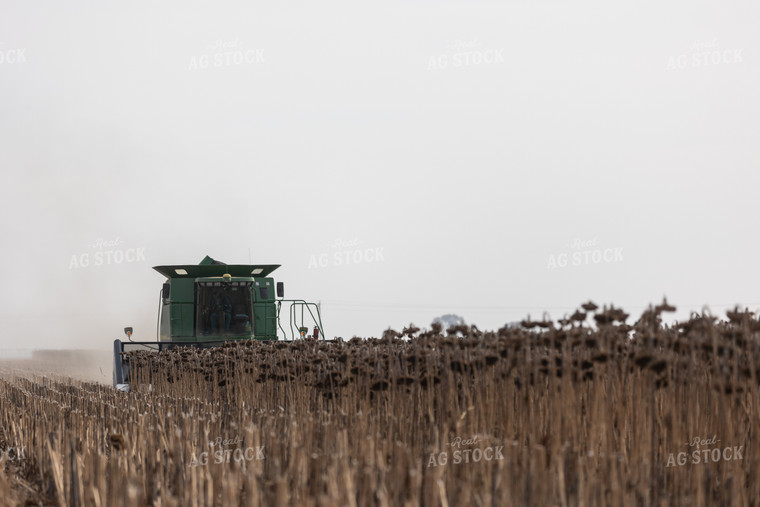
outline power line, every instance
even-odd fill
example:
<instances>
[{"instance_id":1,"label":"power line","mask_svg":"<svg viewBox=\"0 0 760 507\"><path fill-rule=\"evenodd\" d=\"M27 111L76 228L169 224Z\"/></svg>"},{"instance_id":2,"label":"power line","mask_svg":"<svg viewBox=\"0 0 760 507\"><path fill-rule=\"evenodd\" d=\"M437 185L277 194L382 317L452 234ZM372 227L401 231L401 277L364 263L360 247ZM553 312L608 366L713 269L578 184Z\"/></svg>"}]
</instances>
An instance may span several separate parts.
<instances>
[{"instance_id":1,"label":"power line","mask_svg":"<svg viewBox=\"0 0 760 507\"><path fill-rule=\"evenodd\" d=\"M571 306L480 306L449 304L426 304L372 303L357 303L322 301L324 307L343 308L370 309L423 310L427 309L434 310L440 310L461 311L465 310L476 311L534 311L538 312L561 311L571 312L578 309L581 305ZM699 308L717 308L736 307L737 303L699 303L695 304L675 304L676 308L686 309ZM616 305L624 310L641 310L646 309L651 305ZM747 303L739 305L741 307L760 307L760 303Z\"/></svg>"}]
</instances>

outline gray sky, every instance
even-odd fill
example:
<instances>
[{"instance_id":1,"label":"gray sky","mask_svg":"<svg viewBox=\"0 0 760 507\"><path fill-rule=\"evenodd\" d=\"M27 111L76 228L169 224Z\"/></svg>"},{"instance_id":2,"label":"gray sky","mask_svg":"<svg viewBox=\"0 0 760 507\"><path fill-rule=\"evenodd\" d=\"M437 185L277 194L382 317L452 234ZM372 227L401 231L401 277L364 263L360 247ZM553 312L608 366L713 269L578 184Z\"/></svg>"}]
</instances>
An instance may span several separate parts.
<instances>
[{"instance_id":1,"label":"gray sky","mask_svg":"<svg viewBox=\"0 0 760 507\"><path fill-rule=\"evenodd\" d=\"M756 260L759 113L758 6L756 2L321 2L263 6L244 2L157 2L101 3L4 1L0 7L0 228L5 281L0 289L1 347L107 347L132 324L137 339L154 340L158 294L163 279L151 266L199 262L206 254L228 263L276 263L288 296L321 302L327 336L378 336L387 326L429 325L434 317L453 312L487 330L547 310L557 319L585 300L621 305L635 316L665 295L685 315L707 303L717 313L736 303L760 309Z\"/></svg>"}]
</instances>

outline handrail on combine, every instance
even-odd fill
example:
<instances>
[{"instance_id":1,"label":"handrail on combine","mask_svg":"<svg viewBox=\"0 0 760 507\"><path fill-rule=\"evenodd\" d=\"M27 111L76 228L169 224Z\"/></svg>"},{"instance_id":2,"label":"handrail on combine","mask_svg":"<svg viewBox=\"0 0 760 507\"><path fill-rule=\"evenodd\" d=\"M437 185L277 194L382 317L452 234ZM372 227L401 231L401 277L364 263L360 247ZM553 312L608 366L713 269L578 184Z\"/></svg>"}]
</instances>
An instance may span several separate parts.
<instances>
[{"instance_id":1,"label":"handrail on combine","mask_svg":"<svg viewBox=\"0 0 760 507\"><path fill-rule=\"evenodd\" d=\"M321 315L319 307L316 303L311 303L304 300L278 300L277 313L277 317L278 325L284 336L287 337L287 333L283 327L280 318L281 304L284 302L290 303L289 316L290 336L291 340L296 338L296 334L294 328L299 330L298 334L299 338L303 337L300 331L304 326L305 315L304 310L308 312L311 320L317 328L323 340L326 338L321 320ZM300 307L300 326L298 321L298 317L296 312ZM312 313L312 307L316 310Z\"/></svg>"}]
</instances>

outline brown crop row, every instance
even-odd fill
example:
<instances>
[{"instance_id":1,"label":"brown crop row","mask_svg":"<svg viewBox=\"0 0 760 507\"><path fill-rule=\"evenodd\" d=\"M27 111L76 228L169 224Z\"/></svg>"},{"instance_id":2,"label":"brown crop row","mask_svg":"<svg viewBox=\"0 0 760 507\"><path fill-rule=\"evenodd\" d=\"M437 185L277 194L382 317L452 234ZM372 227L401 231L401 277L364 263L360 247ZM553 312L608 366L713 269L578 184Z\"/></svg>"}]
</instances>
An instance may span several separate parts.
<instances>
[{"instance_id":1,"label":"brown crop row","mask_svg":"<svg viewBox=\"0 0 760 507\"><path fill-rule=\"evenodd\" d=\"M399 333L388 330L383 338L343 342L239 343L208 349L176 349L160 353L132 352L128 357L136 381L130 394L95 384L43 377L6 376L0 380L1 446L25 447L25 460L4 461L8 475L0 484L0 492L24 498L32 489L39 498L58 505L642 505L655 504L748 505L760 498L760 452L753 443L760 423L758 403L760 372L760 325L750 312L730 311L726 322L702 314L675 326L662 326L661 314L672 309L667 303L651 308L632 326L623 310L587 304L561 323L525 320L521 327L482 332L473 326L423 331L411 326Z\"/></svg>"}]
</instances>

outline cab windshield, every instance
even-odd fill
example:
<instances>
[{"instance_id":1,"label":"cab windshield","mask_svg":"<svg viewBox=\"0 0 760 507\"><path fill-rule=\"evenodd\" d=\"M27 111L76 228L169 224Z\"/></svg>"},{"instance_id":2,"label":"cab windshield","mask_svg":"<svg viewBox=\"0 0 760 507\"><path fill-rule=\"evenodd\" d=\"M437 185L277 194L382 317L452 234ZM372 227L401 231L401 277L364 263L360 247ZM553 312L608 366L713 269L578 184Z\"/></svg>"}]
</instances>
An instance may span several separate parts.
<instances>
[{"instance_id":1,"label":"cab windshield","mask_svg":"<svg viewBox=\"0 0 760 507\"><path fill-rule=\"evenodd\" d=\"M252 300L251 292L252 282L198 282L196 291L197 299L196 305L197 311L196 331L198 336L236 336L253 335Z\"/></svg>"}]
</instances>

